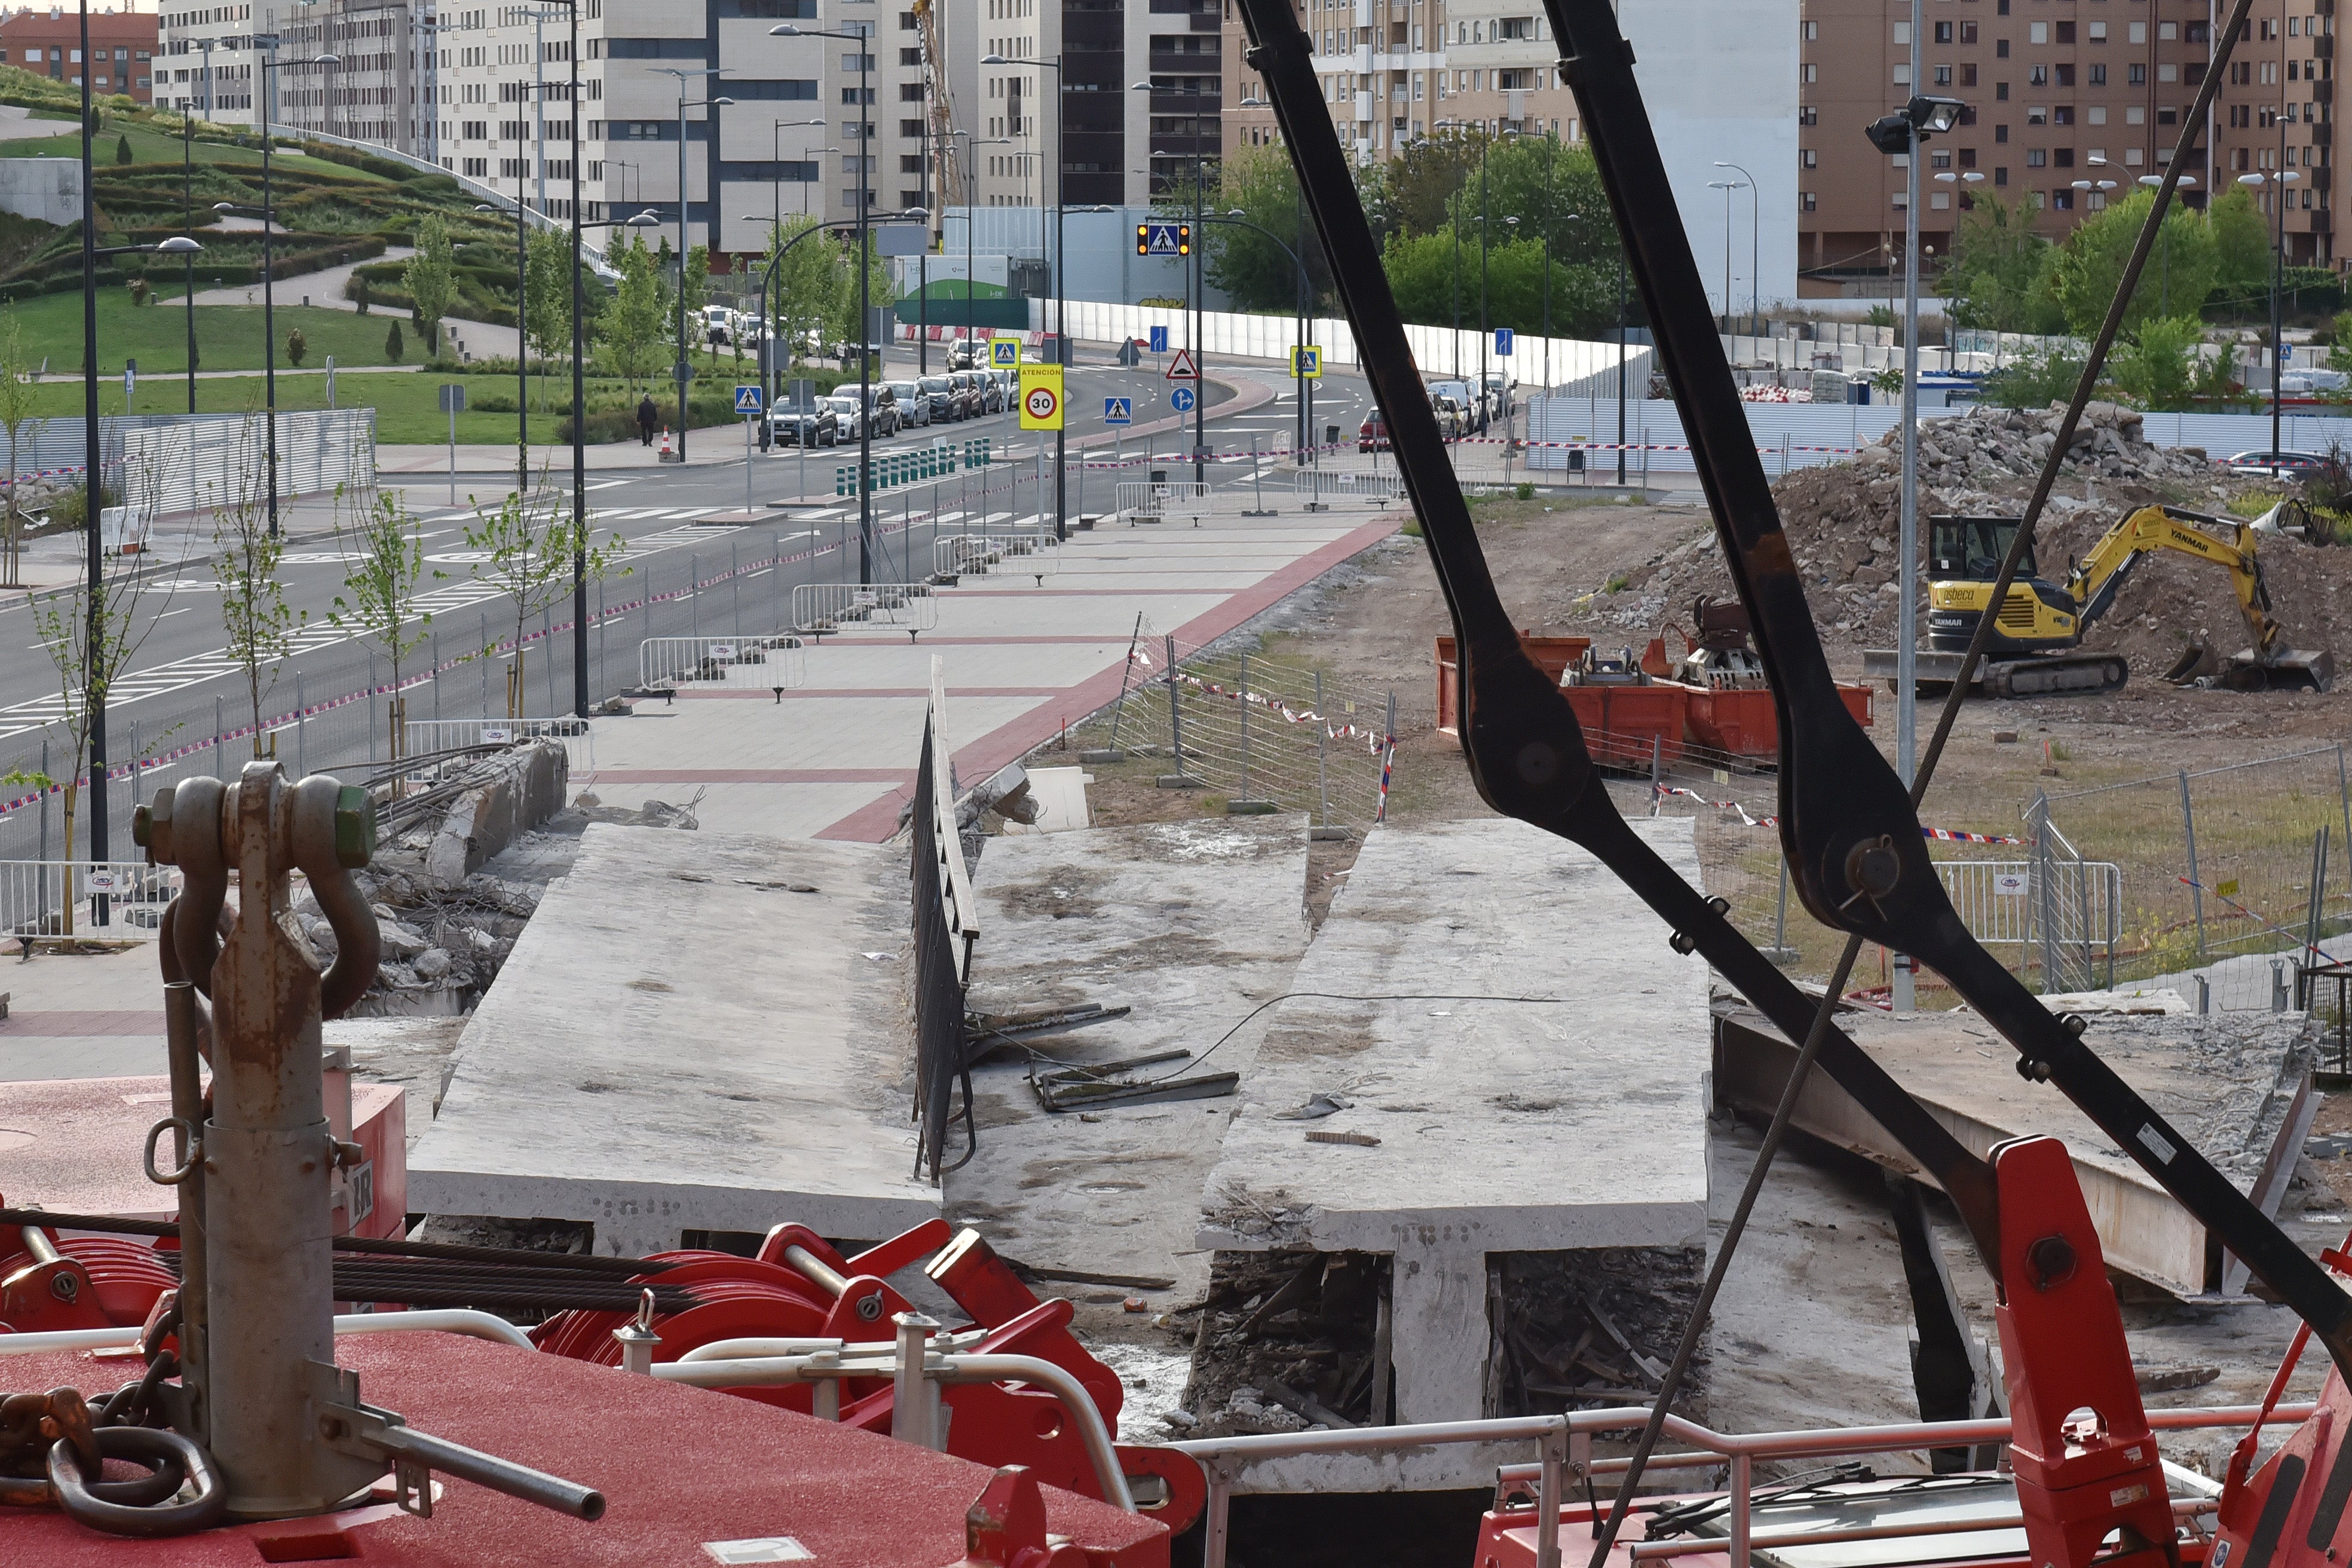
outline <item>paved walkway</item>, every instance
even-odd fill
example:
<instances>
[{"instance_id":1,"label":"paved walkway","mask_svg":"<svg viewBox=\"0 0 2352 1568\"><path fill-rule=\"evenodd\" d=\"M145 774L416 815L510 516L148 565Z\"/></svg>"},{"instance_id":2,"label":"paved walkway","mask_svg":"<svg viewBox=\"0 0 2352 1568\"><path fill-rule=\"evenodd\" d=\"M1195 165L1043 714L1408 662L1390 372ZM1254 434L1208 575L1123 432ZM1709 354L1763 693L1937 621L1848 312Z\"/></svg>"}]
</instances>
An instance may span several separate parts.
<instances>
[{"instance_id":1,"label":"paved walkway","mask_svg":"<svg viewBox=\"0 0 2352 1568\"><path fill-rule=\"evenodd\" d=\"M1368 520L1360 510L1310 514L1286 507L1274 519L1242 518L1248 492L1238 489L1202 527L1120 525L1072 534L1042 584L1020 573L979 578L937 594L937 626L914 636L885 626L827 637L804 652L805 680L779 698L768 684L779 666L734 666L729 682L686 686L673 701L644 700L631 717L596 720L595 770L573 782L612 806L698 798L698 818L708 829L863 841L889 837L913 786L932 657L945 658L954 761L960 780L971 784L1116 699L1139 616L1146 631L1197 645L1227 632L1396 529L1397 514ZM806 513L797 519L824 531L830 517Z\"/></svg>"}]
</instances>

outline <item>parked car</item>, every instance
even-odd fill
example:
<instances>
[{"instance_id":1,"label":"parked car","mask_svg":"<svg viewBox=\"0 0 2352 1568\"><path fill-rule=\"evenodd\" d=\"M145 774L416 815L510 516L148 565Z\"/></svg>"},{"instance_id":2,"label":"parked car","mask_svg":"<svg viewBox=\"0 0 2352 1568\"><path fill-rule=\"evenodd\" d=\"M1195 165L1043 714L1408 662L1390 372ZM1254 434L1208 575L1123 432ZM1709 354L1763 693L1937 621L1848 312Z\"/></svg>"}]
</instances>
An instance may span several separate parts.
<instances>
[{"instance_id":1,"label":"parked car","mask_svg":"<svg viewBox=\"0 0 2352 1568\"><path fill-rule=\"evenodd\" d=\"M949 371L968 370L984 362L985 355L984 341L977 338L958 338L949 344L947 363Z\"/></svg>"},{"instance_id":2,"label":"parked car","mask_svg":"<svg viewBox=\"0 0 2352 1568\"><path fill-rule=\"evenodd\" d=\"M1018 396L1018 379L1016 371L991 371L982 374L982 412L988 414L1002 413L1013 405Z\"/></svg>"},{"instance_id":3,"label":"parked car","mask_svg":"<svg viewBox=\"0 0 2352 1568\"><path fill-rule=\"evenodd\" d=\"M845 395L835 395L821 400L835 416L836 441L852 442L861 438L863 428L859 402L854 393Z\"/></svg>"},{"instance_id":4,"label":"parked car","mask_svg":"<svg viewBox=\"0 0 2352 1568\"><path fill-rule=\"evenodd\" d=\"M841 419L832 399L818 399L812 409L798 409L788 406L772 410L769 420L772 440L777 445L831 447L836 444Z\"/></svg>"},{"instance_id":5,"label":"parked car","mask_svg":"<svg viewBox=\"0 0 2352 1568\"><path fill-rule=\"evenodd\" d=\"M2328 459L2325 454L2286 450L2248 450L2222 458L2220 465L2231 474L2243 477L2295 478L2326 468Z\"/></svg>"},{"instance_id":6,"label":"parked car","mask_svg":"<svg viewBox=\"0 0 2352 1568\"><path fill-rule=\"evenodd\" d=\"M1483 378L1488 399L1490 416L1499 417L1510 412L1514 399L1517 381L1507 371L1496 370L1486 372Z\"/></svg>"},{"instance_id":7,"label":"parked car","mask_svg":"<svg viewBox=\"0 0 2352 1568\"><path fill-rule=\"evenodd\" d=\"M704 334L709 343L715 347L730 345L733 341L736 329L736 312L728 307L720 305L706 305L702 311Z\"/></svg>"},{"instance_id":8,"label":"parked car","mask_svg":"<svg viewBox=\"0 0 2352 1568\"><path fill-rule=\"evenodd\" d=\"M944 374L923 378L918 385L930 422L946 423L957 418L957 401L951 379Z\"/></svg>"},{"instance_id":9,"label":"parked car","mask_svg":"<svg viewBox=\"0 0 2352 1568\"><path fill-rule=\"evenodd\" d=\"M1467 382L1457 379L1429 384L1428 389L1433 401L1440 396L1450 398L1457 409L1462 411L1466 421L1465 429L1454 434L1484 433L1486 426L1486 413L1485 402L1474 392Z\"/></svg>"},{"instance_id":10,"label":"parked car","mask_svg":"<svg viewBox=\"0 0 2352 1568\"><path fill-rule=\"evenodd\" d=\"M1358 437L1358 450L1362 453L1383 451L1391 449L1382 413L1374 408L1360 423Z\"/></svg>"},{"instance_id":11,"label":"parked car","mask_svg":"<svg viewBox=\"0 0 2352 1568\"><path fill-rule=\"evenodd\" d=\"M900 415L895 394L889 383L869 384L866 390L868 416L876 437L896 435L901 427Z\"/></svg>"},{"instance_id":12,"label":"parked car","mask_svg":"<svg viewBox=\"0 0 2352 1568\"><path fill-rule=\"evenodd\" d=\"M964 371L954 374L949 378L955 391L959 419L980 417L986 410L986 384L989 379L988 373L978 371Z\"/></svg>"},{"instance_id":13,"label":"parked car","mask_svg":"<svg viewBox=\"0 0 2352 1568\"><path fill-rule=\"evenodd\" d=\"M901 425L908 427L927 426L932 423L933 414L930 401L915 381L898 381L885 384L893 395Z\"/></svg>"},{"instance_id":14,"label":"parked car","mask_svg":"<svg viewBox=\"0 0 2352 1568\"><path fill-rule=\"evenodd\" d=\"M1459 438L1470 429L1474 422L1463 404L1449 395L1440 393L1433 395L1432 405L1441 436L1449 440Z\"/></svg>"}]
</instances>

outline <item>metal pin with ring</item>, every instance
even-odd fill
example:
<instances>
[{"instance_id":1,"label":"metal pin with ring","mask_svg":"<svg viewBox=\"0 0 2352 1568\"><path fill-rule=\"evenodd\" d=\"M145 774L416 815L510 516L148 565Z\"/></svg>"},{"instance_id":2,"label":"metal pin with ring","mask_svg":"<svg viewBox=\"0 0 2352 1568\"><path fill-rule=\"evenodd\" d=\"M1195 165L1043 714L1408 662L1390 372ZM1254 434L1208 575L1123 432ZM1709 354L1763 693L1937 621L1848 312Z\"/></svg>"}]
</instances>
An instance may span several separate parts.
<instances>
[{"instance_id":1,"label":"metal pin with ring","mask_svg":"<svg viewBox=\"0 0 2352 1568\"><path fill-rule=\"evenodd\" d=\"M203 1158L202 1139L188 1120L172 1115L158 1121L148 1131L142 1152L142 1161L147 1180L156 1184L173 1186L182 1184L200 1167ZM182 1163L170 1173L160 1173L155 1163L157 1140L165 1131L176 1130L186 1142L187 1152Z\"/></svg>"}]
</instances>

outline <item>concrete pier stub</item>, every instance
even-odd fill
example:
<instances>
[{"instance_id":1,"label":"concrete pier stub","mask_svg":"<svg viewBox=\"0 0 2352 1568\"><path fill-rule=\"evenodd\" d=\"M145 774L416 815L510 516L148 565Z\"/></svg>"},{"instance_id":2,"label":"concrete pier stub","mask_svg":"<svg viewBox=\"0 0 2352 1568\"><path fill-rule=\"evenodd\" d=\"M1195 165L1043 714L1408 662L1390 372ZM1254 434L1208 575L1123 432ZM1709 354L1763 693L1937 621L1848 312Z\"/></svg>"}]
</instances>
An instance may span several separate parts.
<instances>
[{"instance_id":1,"label":"concrete pier stub","mask_svg":"<svg viewBox=\"0 0 2352 1568\"><path fill-rule=\"evenodd\" d=\"M1301 1248L1390 1256L1396 1420L1425 1423L1482 1416L1488 1357L1487 1261L1493 1254L1642 1247L1704 1254L1708 1174L1706 1089L1709 1039L1707 966L1670 950L1666 926L1587 851L1512 821L1485 820L1372 833L1277 1010L1204 1194L1199 1245L1223 1249ZM1699 874L1688 820L1655 819L1633 826L1672 867L1696 883ZM1318 1141L1309 1134L1353 1135L1378 1142Z\"/></svg>"}]
</instances>

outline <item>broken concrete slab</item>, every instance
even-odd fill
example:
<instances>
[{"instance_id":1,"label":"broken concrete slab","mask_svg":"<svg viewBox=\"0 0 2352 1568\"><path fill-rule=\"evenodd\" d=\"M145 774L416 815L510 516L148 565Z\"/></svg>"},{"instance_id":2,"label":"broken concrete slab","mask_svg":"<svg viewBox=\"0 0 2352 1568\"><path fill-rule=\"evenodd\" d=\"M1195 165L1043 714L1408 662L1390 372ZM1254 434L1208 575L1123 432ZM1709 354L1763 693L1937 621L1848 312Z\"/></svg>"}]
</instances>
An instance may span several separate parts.
<instances>
[{"instance_id":1,"label":"broken concrete slab","mask_svg":"<svg viewBox=\"0 0 2352 1568\"><path fill-rule=\"evenodd\" d=\"M1197 1297L1207 1275L1207 1255L1194 1247L1199 1197L1236 1101L1233 1099L1103 1107L1082 1113L1047 1113L1026 1081L1032 1052L1053 1064L1118 1061L1180 1048L1194 1055L1137 1074L1182 1076L1214 1045L1204 1068L1247 1073L1268 1014L1249 1024L1249 1013L1287 988L1308 936L1304 910L1308 827L1304 815L1229 821L1186 821L988 839L975 877L982 931L967 1005L975 1013L1025 1013L1087 1003L1132 1008L1129 1016L1059 1036L1030 1038L974 1068L979 1154L944 1180L950 1217L977 1226L1003 1255L1029 1265L1113 1276L1173 1278L1174 1290L1150 1296L1157 1306Z\"/></svg>"},{"instance_id":2,"label":"broken concrete slab","mask_svg":"<svg viewBox=\"0 0 2352 1568\"><path fill-rule=\"evenodd\" d=\"M2184 1298L2242 1290L2244 1268L2210 1246L2208 1231L2059 1090L2019 1077L2014 1048L1980 1017L1966 1009L1901 1016L1859 1007L1840 1015L1848 1034L1980 1156L2011 1137L2043 1133L2065 1141L2110 1266ZM2317 1103L2310 1083L2314 1057L2306 1015L2086 1013L2085 1043L2266 1213L2275 1215ZM1785 1084L1795 1049L1742 1003L1727 999L1717 1006L1715 1082L1718 1095L1736 1106L1769 1114ZM1885 1131L1824 1074L1811 1078L1795 1110L1795 1125L1817 1137L1927 1181Z\"/></svg>"},{"instance_id":3,"label":"broken concrete slab","mask_svg":"<svg viewBox=\"0 0 2352 1568\"><path fill-rule=\"evenodd\" d=\"M425 875L437 888L457 889L516 838L562 808L568 795L568 757L562 742L539 739L467 767L464 788L441 814L422 853Z\"/></svg>"},{"instance_id":4,"label":"broken concrete slab","mask_svg":"<svg viewBox=\"0 0 2352 1568\"><path fill-rule=\"evenodd\" d=\"M1671 952L1666 928L1591 854L1517 822L1484 820L1371 834L1274 1017L1204 1197L1201 1246L1243 1249L1307 1248L1387 1255L1391 1260L1396 1420L1425 1422L1481 1416L1489 1352L1487 1261L1496 1255L1641 1247L1703 1251L1706 1197L1706 966ZM1633 826L1677 870L1696 882L1699 874L1688 820L1655 819ZM1368 1145L1309 1140L1317 1134L1362 1134Z\"/></svg>"},{"instance_id":5,"label":"broken concrete slab","mask_svg":"<svg viewBox=\"0 0 2352 1568\"><path fill-rule=\"evenodd\" d=\"M939 1212L934 1190L911 1176L915 1150L901 1084L908 1070L904 988L908 921L906 850L706 832L691 834L590 824L570 874L550 889L463 1035L438 1115L414 1152L410 1204L421 1213L591 1221L599 1254L635 1255L679 1247L683 1229L760 1231L789 1219L840 1238L883 1239Z\"/></svg>"}]
</instances>

